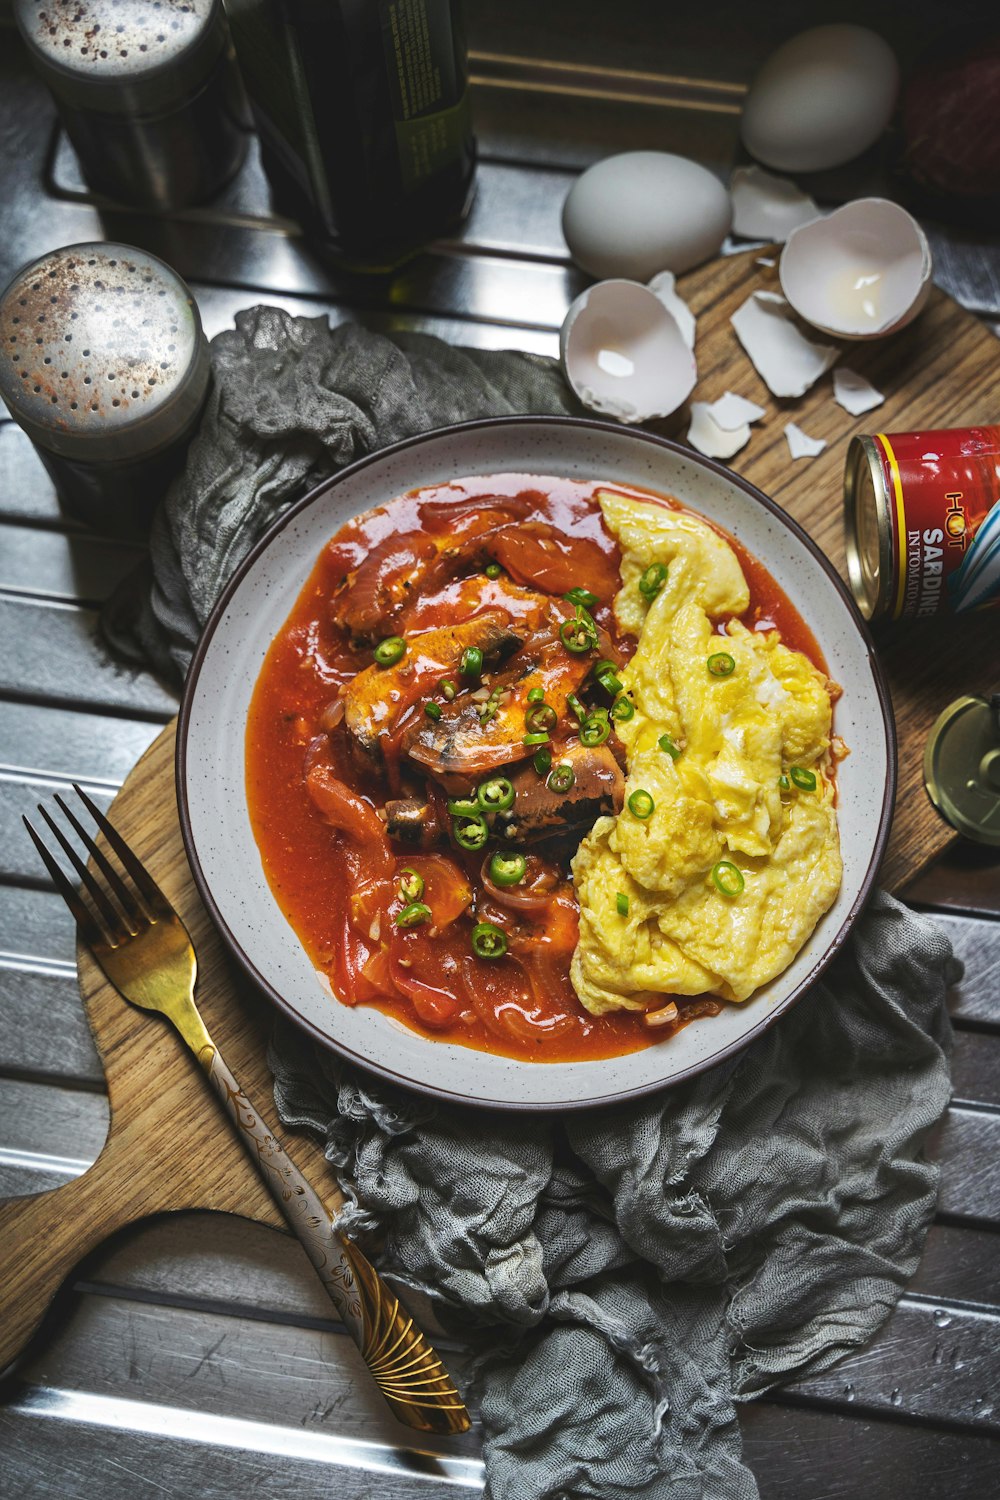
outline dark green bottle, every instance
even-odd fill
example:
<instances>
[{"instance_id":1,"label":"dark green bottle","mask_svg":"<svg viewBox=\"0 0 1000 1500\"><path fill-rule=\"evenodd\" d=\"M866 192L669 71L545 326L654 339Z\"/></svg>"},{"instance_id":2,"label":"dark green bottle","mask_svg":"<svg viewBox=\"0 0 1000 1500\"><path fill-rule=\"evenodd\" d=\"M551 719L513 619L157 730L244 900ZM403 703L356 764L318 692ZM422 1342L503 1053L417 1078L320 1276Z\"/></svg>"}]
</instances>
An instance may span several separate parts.
<instances>
[{"instance_id":1,"label":"dark green bottle","mask_svg":"<svg viewBox=\"0 0 1000 1500\"><path fill-rule=\"evenodd\" d=\"M340 260L374 269L389 268L462 219L470 200L476 159L468 99L467 55L459 0L225 0L243 78L251 100L276 210L300 221L307 233Z\"/></svg>"}]
</instances>

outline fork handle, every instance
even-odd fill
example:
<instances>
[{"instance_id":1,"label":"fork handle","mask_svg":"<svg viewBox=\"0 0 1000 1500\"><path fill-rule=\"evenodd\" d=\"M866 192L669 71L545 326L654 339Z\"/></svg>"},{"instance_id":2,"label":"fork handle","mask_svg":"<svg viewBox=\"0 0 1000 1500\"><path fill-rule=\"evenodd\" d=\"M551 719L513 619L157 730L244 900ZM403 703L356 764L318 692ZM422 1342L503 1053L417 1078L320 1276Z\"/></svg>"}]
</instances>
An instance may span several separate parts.
<instances>
[{"instance_id":1,"label":"fork handle","mask_svg":"<svg viewBox=\"0 0 1000 1500\"><path fill-rule=\"evenodd\" d=\"M419 1431L448 1434L469 1430L470 1417L442 1361L358 1246L335 1231L318 1195L295 1166L230 1071L214 1043L208 1038L198 1051L197 1058L236 1129L239 1138L293 1232L301 1242L322 1283L394 1415L404 1424Z\"/></svg>"}]
</instances>

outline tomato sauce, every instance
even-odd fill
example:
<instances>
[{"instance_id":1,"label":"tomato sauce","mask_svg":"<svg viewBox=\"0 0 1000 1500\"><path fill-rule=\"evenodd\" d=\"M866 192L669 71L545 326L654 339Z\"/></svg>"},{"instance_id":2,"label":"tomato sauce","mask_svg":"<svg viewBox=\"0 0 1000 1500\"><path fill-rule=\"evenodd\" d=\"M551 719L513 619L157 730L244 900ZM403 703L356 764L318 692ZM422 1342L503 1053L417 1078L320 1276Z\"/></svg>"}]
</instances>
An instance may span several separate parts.
<instances>
[{"instance_id":1,"label":"tomato sauce","mask_svg":"<svg viewBox=\"0 0 1000 1500\"><path fill-rule=\"evenodd\" d=\"M434 697L443 671L433 654L412 654L405 693L376 709L389 715L371 754L360 752L346 724L341 693L372 661L372 644L387 636L459 626L492 613L524 635L538 628L539 602L572 617L573 607L560 601L567 588L582 586L600 597L592 611L605 653L623 665L635 650L634 638L619 635L611 608L621 556L593 497L608 481L581 482L515 474L458 481L404 495L347 523L324 549L266 659L252 697L246 737L246 782L250 816L267 878L278 904L340 1003L372 1005L424 1034L499 1054L544 1061L584 1060L619 1055L661 1042L689 1021L722 1008L714 999L677 997L678 1022L653 1029L634 1011L593 1018L579 1005L568 976L579 918L567 862L585 828L560 849L549 842L524 849L529 871L519 886L503 889L485 882L484 866L496 843L476 852L457 847L445 832L433 848L413 851L387 835L385 802L419 791L443 829L449 826L446 791L402 753L402 742ZM787 597L757 560L724 532L735 549L750 585L751 604L742 619L749 628L777 627L784 641L827 670L815 640ZM407 928L395 921L407 901L398 886L402 871L416 872L431 919ZM509 947L500 960L478 958L469 946L473 922L488 921L504 933ZM575 742L573 716L561 712L552 747L557 762L563 735ZM616 492L681 508L666 498L615 484ZM498 577L486 577L484 560L502 563ZM546 697L555 702L561 689L550 677ZM556 666L564 670L570 658L559 648Z\"/></svg>"}]
</instances>

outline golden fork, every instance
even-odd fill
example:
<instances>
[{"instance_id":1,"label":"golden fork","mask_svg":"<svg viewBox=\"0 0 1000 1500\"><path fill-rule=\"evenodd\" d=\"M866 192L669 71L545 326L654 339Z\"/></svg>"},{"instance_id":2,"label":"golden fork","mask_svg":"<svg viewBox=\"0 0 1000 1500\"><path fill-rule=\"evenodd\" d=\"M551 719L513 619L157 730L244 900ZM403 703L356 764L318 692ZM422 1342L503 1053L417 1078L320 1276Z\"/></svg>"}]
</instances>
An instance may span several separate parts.
<instances>
[{"instance_id":1,"label":"golden fork","mask_svg":"<svg viewBox=\"0 0 1000 1500\"><path fill-rule=\"evenodd\" d=\"M186 927L148 872L104 814L78 786L73 787L120 863L118 870L59 795L54 798L102 877L103 885L43 805L37 809L77 873L91 905L73 885L27 818L23 821L51 877L75 919L80 936L117 992L134 1006L166 1016L189 1047L218 1096L243 1145L289 1225L302 1244L336 1310L354 1340L393 1414L405 1425L423 1432L452 1435L469 1429L470 1417L442 1361L359 1248L334 1230L317 1194L291 1161L227 1067L195 1004L196 956Z\"/></svg>"}]
</instances>

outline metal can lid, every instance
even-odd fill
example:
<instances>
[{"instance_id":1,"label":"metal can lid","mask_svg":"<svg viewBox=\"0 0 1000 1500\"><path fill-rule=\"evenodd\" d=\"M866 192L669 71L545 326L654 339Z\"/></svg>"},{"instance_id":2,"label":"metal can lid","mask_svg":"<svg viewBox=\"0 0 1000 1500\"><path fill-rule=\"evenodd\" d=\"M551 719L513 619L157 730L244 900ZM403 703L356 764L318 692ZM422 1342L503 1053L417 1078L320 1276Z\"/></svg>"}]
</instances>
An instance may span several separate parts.
<instances>
[{"instance_id":1,"label":"metal can lid","mask_svg":"<svg viewBox=\"0 0 1000 1500\"><path fill-rule=\"evenodd\" d=\"M226 33L220 0L97 0L14 0L15 20L36 64L57 97L69 105L117 113L141 113L174 108L202 84L223 45Z\"/></svg>"},{"instance_id":2,"label":"metal can lid","mask_svg":"<svg viewBox=\"0 0 1000 1500\"><path fill-rule=\"evenodd\" d=\"M0 298L0 392L15 420L41 448L76 461L99 463L147 457L167 446L185 429L204 399L211 369L198 309L186 284L164 262L145 252L112 243L86 243L55 250L21 270Z\"/></svg>"},{"instance_id":3,"label":"metal can lid","mask_svg":"<svg viewBox=\"0 0 1000 1500\"><path fill-rule=\"evenodd\" d=\"M849 444L844 476L844 502L845 546L851 590L864 617L869 620L886 612L892 587L892 550L891 523L882 472L880 451L874 439L865 435L855 435Z\"/></svg>"},{"instance_id":4,"label":"metal can lid","mask_svg":"<svg viewBox=\"0 0 1000 1500\"><path fill-rule=\"evenodd\" d=\"M985 844L1000 845L1000 693L992 701L976 696L961 696L945 709L932 728L924 754L924 781L931 801L947 822L965 837Z\"/></svg>"}]
</instances>

